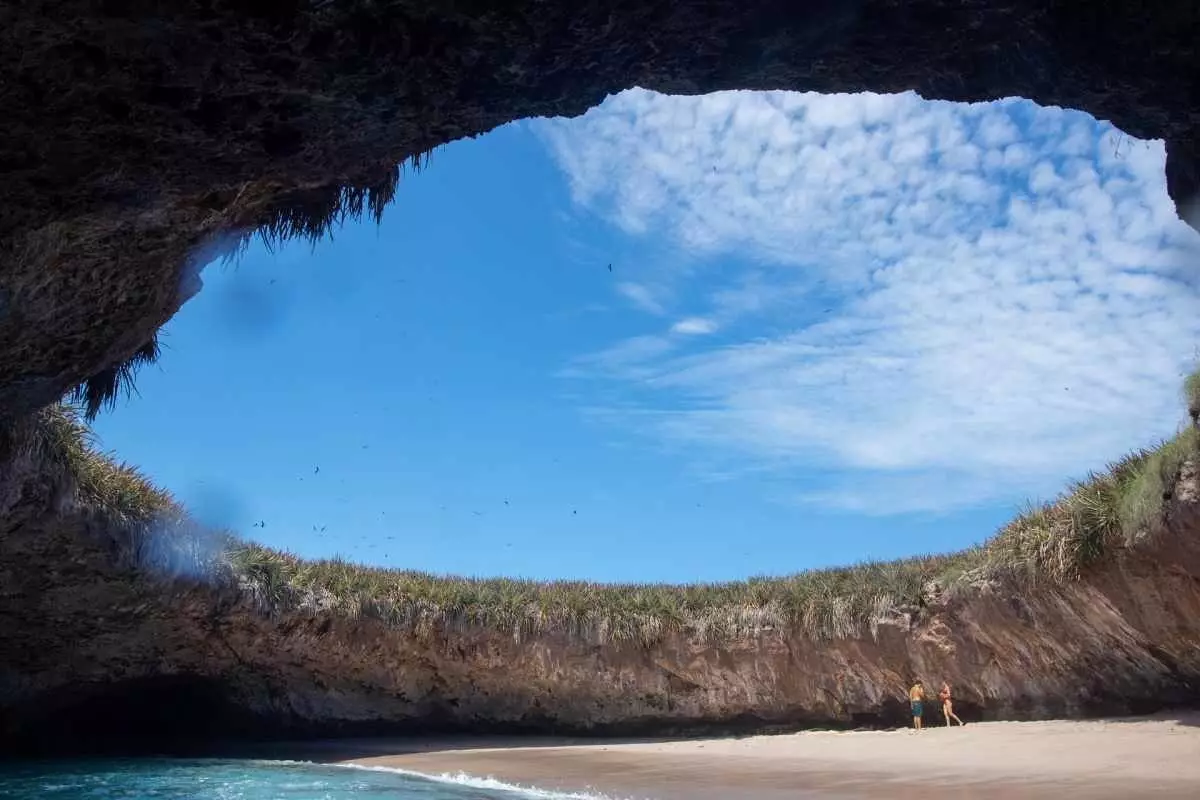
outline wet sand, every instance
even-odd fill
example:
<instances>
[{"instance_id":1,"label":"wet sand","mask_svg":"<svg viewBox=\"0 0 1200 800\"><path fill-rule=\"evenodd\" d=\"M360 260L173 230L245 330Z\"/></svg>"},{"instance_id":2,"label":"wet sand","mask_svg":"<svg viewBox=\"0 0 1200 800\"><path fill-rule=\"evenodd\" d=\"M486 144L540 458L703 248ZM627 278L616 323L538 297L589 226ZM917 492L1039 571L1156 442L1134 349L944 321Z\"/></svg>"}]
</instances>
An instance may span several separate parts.
<instances>
[{"instance_id":1,"label":"wet sand","mask_svg":"<svg viewBox=\"0 0 1200 800\"><path fill-rule=\"evenodd\" d=\"M610 797L709 800L797 798L1115 798L1200 798L1200 714L1190 712L1149 718L1077 722L1064 721L983 723L951 728L933 727L918 735L910 731L810 732L787 735L704 740L612 743L599 741L468 739L433 741L328 743L334 750L297 756L367 766L398 768L431 775L469 775L547 789L601 793Z\"/></svg>"}]
</instances>

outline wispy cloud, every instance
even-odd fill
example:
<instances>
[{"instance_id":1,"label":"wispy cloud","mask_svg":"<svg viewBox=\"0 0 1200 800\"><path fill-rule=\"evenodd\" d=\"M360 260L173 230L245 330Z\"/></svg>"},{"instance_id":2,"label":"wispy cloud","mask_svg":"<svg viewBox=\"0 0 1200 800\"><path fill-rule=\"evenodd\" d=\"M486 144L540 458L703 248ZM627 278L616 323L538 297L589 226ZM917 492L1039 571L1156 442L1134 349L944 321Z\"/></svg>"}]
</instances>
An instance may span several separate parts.
<instances>
[{"instance_id":1,"label":"wispy cloud","mask_svg":"<svg viewBox=\"0 0 1200 800\"><path fill-rule=\"evenodd\" d=\"M1162 143L1135 141L1081 113L1040 108L1021 100L969 105L924 101L912 93L892 96L730 92L700 97L670 97L633 89L578 118L538 123L580 206L606 217L631 236L667 237L698 266L677 277L704 291L672 331L697 334L742 320L743 341L688 336L684 350L664 338L642 336L580 360L575 372L649 391L641 406L656 413L624 414L627 423L714 454L787 469L827 469L840 476L802 493L805 501L861 509L879 507L884 495L908 510L974 503L1046 491L1137 444L1169 432L1178 415L1178 380L1200 341L1199 238L1179 222L1164 187ZM647 312L665 313L663 303L625 283L620 292ZM746 266L740 273L701 271L717 255Z\"/></svg>"},{"instance_id":2,"label":"wispy cloud","mask_svg":"<svg viewBox=\"0 0 1200 800\"><path fill-rule=\"evenodd\" d=\"M678 321L670 328L673 333L688 335L703 335L712 333L717 330L717 325L713 320L700 317L690 317Z\"/></svg>"},{"instance_id":3,"label":"wispy cloud","mask_svg":"<svg viewBox=\"0 0 1200 800\"><path fill-rule=\"evenodd\" d=\"M617 284L616 290L637 308L651 314L660 315L666 313L663 305L657 300L653 291L643 284L631 282L622 282Z\"/></svg>"}]
</instances>

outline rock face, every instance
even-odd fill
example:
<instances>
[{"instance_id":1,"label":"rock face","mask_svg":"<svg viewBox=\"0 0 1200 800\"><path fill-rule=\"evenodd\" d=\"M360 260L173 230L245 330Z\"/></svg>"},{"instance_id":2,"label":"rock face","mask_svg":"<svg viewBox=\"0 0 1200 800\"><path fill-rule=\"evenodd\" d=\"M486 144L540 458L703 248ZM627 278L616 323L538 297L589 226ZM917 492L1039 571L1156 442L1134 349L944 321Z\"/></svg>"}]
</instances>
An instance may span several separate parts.
<instances>
[{"instance_id":1,"label":"rock face","mask_svg":"<svg viewBox=\"0 0 1200 800\"><path fill-rule=\"evenodd\" d=\"M394 164L449 140L481 133L519 117L579 114L611 93L636 85L679 94L735 88L891 92L914 89L926 97L968 101L1015 95L1092 112L1136 136L1166 139L1168 188L1181 208L1200 190L1200 67L1200 6L1190 0L809 0L577 2L451 0L239 2L212 0L168 4L138 0L31 0L0 4L0 174L0 417L17 417L57 399L65 389L135 353L199 286L195 268L247 227L309 218L336 207L343 186L387 198Z\"/></svg>"},{"instance_id":2,"label":"rock face","mask_svg":"<svg viewBox=\"0 0 1200 800\"><path fill-rule=\"evenodd\" d=\"M905 724L905 688L913 678L954 684L959 714L966 719L1012 719L1148 712L1156 708L1200 702L1200 470L1189 464L1161 529L1074 582L1023 589L983 580L952 594L929 584L922 608L898 609L860 637L817 641L771 629L741 640L709 643L676 636L651 647L605 645L550 635L521 642L490 630L434 631L420 635L316 612L271 619L258 614L244 598L195 583L154 581L115 562L109 533L54 478L26 469L21 490L8 492L0 543L0 752L64 752L74 750L169 748L239 737L296 737L452 731L619 734L724 732L822 726Z\"/></svg>"}]
</instances>

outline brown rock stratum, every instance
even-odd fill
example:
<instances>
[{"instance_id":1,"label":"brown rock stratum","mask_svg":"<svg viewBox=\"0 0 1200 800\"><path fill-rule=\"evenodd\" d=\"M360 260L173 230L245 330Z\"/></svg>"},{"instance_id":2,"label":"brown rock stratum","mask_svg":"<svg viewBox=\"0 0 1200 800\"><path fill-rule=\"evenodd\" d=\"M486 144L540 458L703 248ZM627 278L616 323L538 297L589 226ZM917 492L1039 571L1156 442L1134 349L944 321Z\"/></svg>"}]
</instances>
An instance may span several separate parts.
<instances>
[{"instance_id":1,"label":"brown rock stratum","mask_svg":"<svg viewBox=\"0 0 1200 800\"><path fill-rule=\"evenodd\" d=\"M1200 190L1200 5L1193 0L764 0L568 2L541 0L262 0L27 0L0 4L0 382L0 416L16 417L53 401L77 382L132 355L199 287L196 269L241 233L294 211L336 207L339 187L375 191L376 203L387 199L395 164L436 146L522 117L580 114L608 94L636 85L665 92L694 93L733 88L894 92L912 89L929 98L969 101L1019 95L1042 103L1086 110L1135 136L1167 140L1167 188L1181 209Z\"/></svg>"}]
</instances>

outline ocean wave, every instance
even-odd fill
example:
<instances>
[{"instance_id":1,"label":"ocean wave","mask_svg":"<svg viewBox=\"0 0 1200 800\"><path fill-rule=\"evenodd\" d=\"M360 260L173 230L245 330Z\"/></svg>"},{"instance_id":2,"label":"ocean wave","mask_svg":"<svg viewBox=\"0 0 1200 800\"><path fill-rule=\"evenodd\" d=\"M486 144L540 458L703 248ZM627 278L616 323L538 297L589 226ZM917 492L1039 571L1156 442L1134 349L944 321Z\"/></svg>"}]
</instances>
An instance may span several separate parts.
<instances>
[{"instance_id":1,"label":"ocean wave","mask_svg":"<svg viewBox=\"0 0 1200 800\"><path fill-rule=\"evenodd\" d=\"M563 792L504 782L494 778L473 776L462 772L433 774L425 773L394 767L347 763L334 765L341 768L389 773L469 788L508 793L541 800L647 800L643 798L620 798L593 792Z\"/></svg>"}]
</instances>

